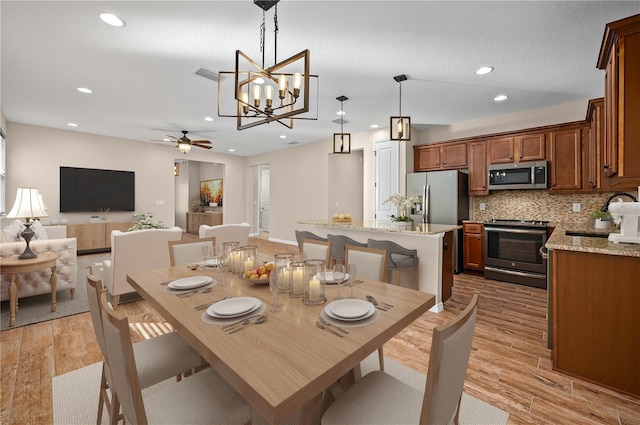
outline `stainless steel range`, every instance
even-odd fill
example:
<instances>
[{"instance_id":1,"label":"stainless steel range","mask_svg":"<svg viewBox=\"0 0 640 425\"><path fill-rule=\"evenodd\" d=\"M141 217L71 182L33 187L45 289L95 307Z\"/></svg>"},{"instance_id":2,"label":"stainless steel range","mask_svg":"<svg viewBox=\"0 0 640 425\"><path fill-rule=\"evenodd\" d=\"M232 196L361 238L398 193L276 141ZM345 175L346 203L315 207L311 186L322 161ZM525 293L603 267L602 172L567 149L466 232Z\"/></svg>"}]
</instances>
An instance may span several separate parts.
<instances>
[{"instance_id":1,"label":"stainless steel range","mask_svg":"<svg viewBox=\"0 0 640 425\"><path fill-rule=\"evenodd\" d=\"M547 240L547 221L537 220L526 220L492 219L484 223L485 241L485 278L493 279L542 288L546 289L547 260L541 255L540 248L544 246Z\"/></svg>"}]
</instances>

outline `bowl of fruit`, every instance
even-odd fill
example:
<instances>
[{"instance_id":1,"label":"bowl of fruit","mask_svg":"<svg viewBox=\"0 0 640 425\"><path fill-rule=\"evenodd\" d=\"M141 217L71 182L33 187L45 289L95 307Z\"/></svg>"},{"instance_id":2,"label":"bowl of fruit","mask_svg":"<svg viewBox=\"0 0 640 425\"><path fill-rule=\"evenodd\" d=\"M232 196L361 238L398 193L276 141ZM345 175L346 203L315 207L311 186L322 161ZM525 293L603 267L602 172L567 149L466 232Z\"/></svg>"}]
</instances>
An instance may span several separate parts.
<instances>
[{"instance_id":1,"label":"bowl of fruit","mask_svg":"<svg viewBox=\"0 0 640 425\"><path fill-rule=\"evenodd\" d=\"M271 272L275 269L275 264L272 262L270 262L259 266L255 269L251 269L246 271L241 277L245 280L249 281L253 284L268 284Z\"/></svg>"},{"instance_id":2,"label":"bowl of fruit","mask_svg":"<svg viewBox=\"0 0 640 425\"><path fill-rule=\"evenodd\" d=\"M351 222L351 217L350 213L337 213L332 216L332 221L337 222Z\"/></svg>"}]
</instances>

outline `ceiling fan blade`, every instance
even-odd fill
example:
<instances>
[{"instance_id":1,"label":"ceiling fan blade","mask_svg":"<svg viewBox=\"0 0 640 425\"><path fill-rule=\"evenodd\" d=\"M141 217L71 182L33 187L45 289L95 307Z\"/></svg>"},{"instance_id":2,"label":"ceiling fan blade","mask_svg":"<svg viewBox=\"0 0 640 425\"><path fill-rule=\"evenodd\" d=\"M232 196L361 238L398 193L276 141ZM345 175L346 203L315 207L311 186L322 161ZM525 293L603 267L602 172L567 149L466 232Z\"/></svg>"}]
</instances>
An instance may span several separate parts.
<instances>
[{"instance_id":1,"label":"ceiling fan blade","mask_svg":"<svg viewBox=\"0 0 640 425\"><path fill-rule=\"evenodd\" d=\"M194 143L209 144L210 144L212 143L208 140L193 140L190 142Z\"/></svg>"},{"instance_id":2,"label":"ceiling fan blade","mask_svg":"<svg viewBox=\"0 0 640 425\"><path fill-rule=\"evenodd\" d=\"M178 138L174 136L170 135L167 135L167 137L177 140L178 140Z\"/></svg>"},{"instance_id":3,"label":"ceiling fan blade","mask_svg":"<svg viewBox=\"0 0 640 425\"><path fill-rule=\"evenodd\" d=\"M208 146L195 143L192 143L192 145L200 148L207 149L211 149L212 147L213 146Z\"/></svg>"}]
</instances>

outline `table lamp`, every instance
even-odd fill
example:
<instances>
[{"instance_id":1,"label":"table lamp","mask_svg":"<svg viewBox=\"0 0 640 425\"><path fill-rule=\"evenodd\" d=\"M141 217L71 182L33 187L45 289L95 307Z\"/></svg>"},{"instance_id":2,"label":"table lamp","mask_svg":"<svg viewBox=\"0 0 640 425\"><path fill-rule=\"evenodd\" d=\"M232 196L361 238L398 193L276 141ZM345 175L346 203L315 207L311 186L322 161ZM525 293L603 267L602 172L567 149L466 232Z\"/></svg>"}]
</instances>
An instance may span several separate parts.
<instances>
[{"instance_id":1,"label":"table lamp","mask_svg":"<svg viewBox=\"0 0 640 425\"><path fill-rule=\"evenodd\" d=\"M43 217L47 217L46 208L44 204L37 188L18 188L15 202L12 209L6 216L8 218L25 218L25 230L20 234L26 240L26 247L24 251L19 257L19 259L32 259L38 256L30 249L29 244L35 233L31 227L31 219Z\"/></svg>"}]
</instances>

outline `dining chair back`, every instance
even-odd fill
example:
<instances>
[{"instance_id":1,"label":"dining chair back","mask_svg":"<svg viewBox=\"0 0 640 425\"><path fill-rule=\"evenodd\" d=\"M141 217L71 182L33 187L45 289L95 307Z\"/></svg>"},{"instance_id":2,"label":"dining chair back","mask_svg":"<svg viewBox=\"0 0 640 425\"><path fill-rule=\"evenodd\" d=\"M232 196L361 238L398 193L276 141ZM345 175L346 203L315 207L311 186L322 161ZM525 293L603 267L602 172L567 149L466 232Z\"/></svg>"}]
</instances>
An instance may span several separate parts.
<instances>
[{"instance_id":1,"label":"dining chair back","mask_svg":"<svg viewBox=\"0 0 640 425\"><path fill-rule=\"evenodd\" d=\"M168 242L170 262L171 266L182 264L194 263L203 261L204 257L203 252L203 248L212 248L216 246L216 237L208 237L199 239L171 241Z\"/></svg>"},{"instance_id":2,"label":"dining chair back","mask_svg":"<svg viewBox=\"0 0 640 425\"><path fill-rule=\"evenodd\" d=\"M461 400L470 356L477 313L478 294L474 294L468 306L451 322L434 328L427 376L424 393L383 372L377 371L371 372L358 381L328 407L321 419L322 425L387 423L458 424Z\"/></svg>"},{"instance_id":3,"label":"dining chair back","mask_svg":"<svg viewBox=\"0 0 640 425\"><path fill-rule=\"evenodd\" d=\"M332 264L344 264L345 256L345 249L346 245L366 247L368 244L358 242L346 236L342 235L337 235L327 234L327 240L331 242L331 256Z\"/></svg>"},{"instance_id":4,"label":"dining chair back","mask_svg":"<svg viewBox=\"0 0 640 425\"><path fill-rule=\"evenodd\" d=\"M302 243L302 247L301 254L307 258L305 259L320 259L324 260L327 267L330 267L331 253L331 243L328 241L313 240L303 239Z\"/></svg>"},{"instance_id":5,"label":"dining chair back","mask_svg":"<svg viewBox=\"0 0 640 425\"><path fill-rule=\"evenodd\" d=\"M303 239L312 240L323 241L327 241L327 238L324 238L313 233L308 231L300 230L295 230L296 242L297 240L298 247L300 252L304 252L303 251L302 243Z\"/></svg>"},{"instance_id":6,"label":"dining chair back","mask_svg":"<svg viewBox=\"0 0 640 425\"><path fill-rule=\"evenodd\" d=\"M110 367L111 384L118 397L126 423L137 425L155 424L159 423L170 424L219 423L232 424L245 424L251 421L251 409L244 399L212 369L208 368L176 383L152 393L143 399L139 377L127 317L116 312L110 306L105 292L101 297L101 310L105 340Z\"/></svg>"},{"instance_id":7,"label":"dining chair back","mask_svg":"<svg viewBox=\"0 0 640 425\"><path fill-rule=\"evenodd\" d=\"M368 239L367 246L372 248L383 249L387 251L387 259L386 266L387 270L391 272L391 276L390 283L401 286L402 271L407 270L413 271L413 280L412 285L414 289L419 289L419 277L418 273L419 259L416 249L408 249L392 241L386 240L380 240Z\"/></svg>"},{"instance_id":8,"label":"dining chair back","mask_svg":"<svg viewBox=\"0 0 640 425\"><path fill-rule=\"evenodd\" d=\"M379 281L384 281L387 256L387 252L385 250L359 246L350 245L348 244L345 248L345 265L355 264L357 276L359 278L364 278Z\"/></svg>"}]
</instances>

